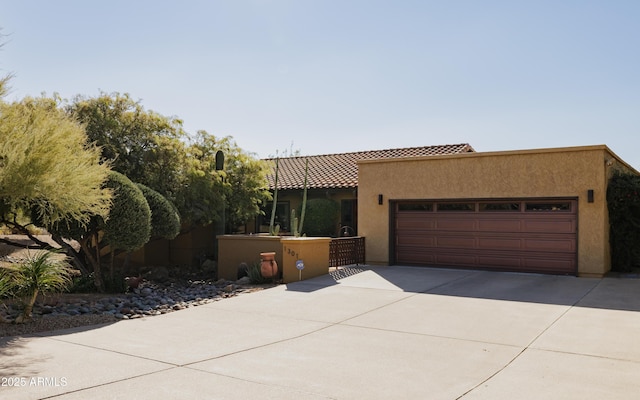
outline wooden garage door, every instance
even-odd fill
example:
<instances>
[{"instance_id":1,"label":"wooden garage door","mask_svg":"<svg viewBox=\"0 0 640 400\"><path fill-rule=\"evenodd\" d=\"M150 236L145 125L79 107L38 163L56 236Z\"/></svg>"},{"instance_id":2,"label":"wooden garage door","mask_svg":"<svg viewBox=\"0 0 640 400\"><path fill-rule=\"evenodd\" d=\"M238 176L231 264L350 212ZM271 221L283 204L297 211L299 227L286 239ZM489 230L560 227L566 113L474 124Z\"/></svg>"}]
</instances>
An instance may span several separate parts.
<instances>
[{"instance_id":1,"label":"wooden garage door","mask_svg":"<svg viewBox=\"0 0 640 400\"><path fill-rule=\"evenodd\" d=\"M394 252L396 264L465 267L484 269L563 274L577 274L577 201L573 199L536 199L532 200L493 201L424 201L396 202L394 206Z\"/></svg>"}]
</instances>

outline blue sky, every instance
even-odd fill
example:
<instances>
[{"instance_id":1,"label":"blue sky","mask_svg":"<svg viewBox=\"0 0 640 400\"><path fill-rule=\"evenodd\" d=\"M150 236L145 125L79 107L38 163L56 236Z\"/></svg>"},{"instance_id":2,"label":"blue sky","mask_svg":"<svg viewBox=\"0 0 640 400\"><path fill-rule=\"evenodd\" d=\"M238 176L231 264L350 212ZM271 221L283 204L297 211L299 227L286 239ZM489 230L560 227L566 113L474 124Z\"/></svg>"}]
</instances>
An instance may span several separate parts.
<instances>
[{"instance_id":1,"label":"blue sky","mask_svg":"<svg viewBox=\"0 0 640 400\"><path fill-rule=\"evenodd\" d=\"M0 73L14 73L8 100L56 92L66 99L76 95L97 96L101 91L128 93L150 110L183 119L186 131L205 130L217 136L232 136L240 147L263 158L286 149L300 150L303 155L469 142L477 151L490 151L605 144L635 168L640 170L640 1L495 0L383 1L374 0L218 1L113 0L101 2L81 0L0 0L0 22L5 44L0 51Z\"/></svg>"}]
</instances>

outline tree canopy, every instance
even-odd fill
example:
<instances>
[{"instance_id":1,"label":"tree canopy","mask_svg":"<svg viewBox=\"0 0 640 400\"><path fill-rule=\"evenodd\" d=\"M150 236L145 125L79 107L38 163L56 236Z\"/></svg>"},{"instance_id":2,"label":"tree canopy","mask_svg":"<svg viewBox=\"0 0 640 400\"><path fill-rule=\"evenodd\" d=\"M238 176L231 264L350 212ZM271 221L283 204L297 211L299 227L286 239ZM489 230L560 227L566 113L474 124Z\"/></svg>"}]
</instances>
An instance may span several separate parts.
<instances>
[{"instance_id":1,"label":"tree canopy","mask_svg":"<svg viewBox=\"0 0 640 400\"><path fill-rule=\"evenodd\" d=\"M93 266L97 287L103 289L100 258L106 248L130 251L143 246L151 236L172 239L178 234L182 223L204 225L219 221L224 206L227 226L232 227L245 222L259 213L260 206L270 198L264 170L261 162L239 148L230 137L218 138L201 130L191 138L182 130L182 121L146 110L128 95L103 93L97 98L77 97L63 106L58 98L29 98L13 103L0 102L0 221L26 232L26 228L15 221L15 216L21 212L39 226L45 227L82 269L87 262ZM223 170L216 170L216 154L223 150L226 160ZM81 247L81 256L62 239L76 239ZM8 78L0 79L0 95L5 92ZM41 247L47 245L31 236Z\"/></svg>"},{"instance_id":2,"label":"tree canopy","mask_svg":"<svg viewBox=\"0 0 640 400\"><path fill-rule=\"evenodd\" d=\"M66 108L71 115L84 125L89 139L102 148L101 157L111 164L112 169L125 175L134 182L143 184L159 192L170 200L175 202L176 194L185 184L184 167L186 151L183 141L186 134L182 129L182 123L179 119L166 117L145 109L140 103L135 101L127 94L111 94L101 93L99 97L91 98L77 96Z\"/></svg>"},{"instance_id":3,"label":"tree canopy","mask_svg":"<svg viewBox=\"0 0 640 400\"><path fill-rule=\"evenodd\" d=\"M111 191L102 185L109 172L109 163L100 163L100 149L87 143L87 138L82 126L59 109L56 99L42 98L27 98L18 102L8 103L0 102L0 209L3 219L7 219L8 214L20 211L35 210L40 220L47 224L71 221L88 222L92 215L107 216L111 203Z\"/></svg>"},{"instance_id":4,"label":"tree canopy","mask_svg":"<svg viewBox=\"0 0 640 400\"><path fill-rule=\"evenodd\" d=\"M175 205L184 224L206 225L220 220L223 203L226 208L227 221L229 226L243 223L259 213L259 206L269 198L266 179L261 162L242 150L228 137L218 138L202 130L190 137L182 128L182 120L166 117L145 109L128 95L103 93L95 98L76 97L67 107L67 111L86 126L88 137L102 148L102 158L110 163L113 169L125 175L133 181L145 185L161 194ZM215 171L215 153L220 150L225 153L225 167L223 171Z\"/></svg>"}]
</instances>

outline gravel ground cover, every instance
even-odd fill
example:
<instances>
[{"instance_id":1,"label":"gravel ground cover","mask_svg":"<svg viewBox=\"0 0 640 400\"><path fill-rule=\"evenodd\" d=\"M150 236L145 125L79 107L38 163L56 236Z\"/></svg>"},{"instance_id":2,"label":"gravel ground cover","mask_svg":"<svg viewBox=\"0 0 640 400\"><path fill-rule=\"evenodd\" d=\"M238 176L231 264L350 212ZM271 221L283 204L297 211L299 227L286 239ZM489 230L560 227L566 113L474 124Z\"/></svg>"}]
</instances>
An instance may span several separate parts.
<instances>
[{"instance_id":1,"label":"gravel ground cover","mask_svg":"<svg viewBox=\"0 0 640 400\"><path fill-rule=\"evenodd\" d=\"M150 317L198 306L227 298L260 290L273 285L251 285L246 277L236 282L221 280L215 282L199 281L190 281L179 283L158 284L151 282L144 282L137 288L128 293L116 294L54 294L39 298L34 308L32 320L19 324L13 323L19 314L21 306L18 302L9 302L0 307L0 318L6 321L0 323L0 337L19 336L36 333L92 325L110 323L132 319Z\"/></svg>"}]
</instances>

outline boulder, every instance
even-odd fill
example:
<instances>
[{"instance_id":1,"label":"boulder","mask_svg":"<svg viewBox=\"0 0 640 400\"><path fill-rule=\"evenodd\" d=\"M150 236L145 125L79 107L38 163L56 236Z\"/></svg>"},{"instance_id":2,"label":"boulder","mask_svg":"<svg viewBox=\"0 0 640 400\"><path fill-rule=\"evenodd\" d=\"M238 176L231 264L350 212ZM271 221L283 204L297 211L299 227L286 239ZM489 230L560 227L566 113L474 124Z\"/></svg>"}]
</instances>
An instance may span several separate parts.
<instances>
[{"instance_id":1,"label":"boulder","mask_svg":"<svg viewBox=\"0 0 640 400\"><path fill-rule=\"evenodd\" d=\"M251 284L251 280L248 276L244 276L236 281L236 284L239 285L249 285Z\"/></svg>"},{"instance_id":2,"label":"boulder","mask_svg":"<svg viewBox=\"0 0 640 400\"><path fill-rule=\"evenodd\" d=\"M240 279L244 277L248 276L248 272L249 268L247 263L243 262L239 264L237 272L237 279Z\"/></svg>"}]
</instances>

